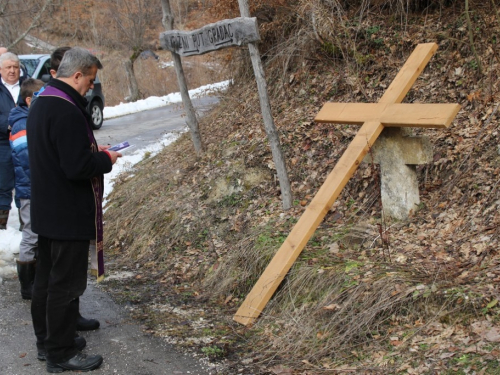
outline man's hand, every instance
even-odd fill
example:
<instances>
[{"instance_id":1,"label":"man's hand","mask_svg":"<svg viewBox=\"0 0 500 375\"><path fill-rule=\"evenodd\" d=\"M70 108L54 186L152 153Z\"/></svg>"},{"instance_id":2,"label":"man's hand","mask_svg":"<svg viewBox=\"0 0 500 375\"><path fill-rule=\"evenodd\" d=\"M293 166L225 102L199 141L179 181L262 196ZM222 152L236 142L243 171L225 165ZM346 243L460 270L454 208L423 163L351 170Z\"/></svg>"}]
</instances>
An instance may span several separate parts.
<instances>
[{"instance_id":1,"label":"man's hand","mask_svg":"<svg viewBox=\"0 0 500 375\"><path fill-rule=\"evenodd\" d=\"M108 152L111 157L112 164L116 164L115 163L117 159L117 158L122 157L122 154L118 152L114 151L105 151Z\"/></svg>"},{"instance_id":2,"label":"man's hand","mask_svg":"<svg viewBox=\"0 0 500 375\"><path fill-rule=\"evenodd\" d=\"M108 144L109 145L98 145L98 151L102 151L106 150L112 146Z\"/></svg>"}]
</instances>

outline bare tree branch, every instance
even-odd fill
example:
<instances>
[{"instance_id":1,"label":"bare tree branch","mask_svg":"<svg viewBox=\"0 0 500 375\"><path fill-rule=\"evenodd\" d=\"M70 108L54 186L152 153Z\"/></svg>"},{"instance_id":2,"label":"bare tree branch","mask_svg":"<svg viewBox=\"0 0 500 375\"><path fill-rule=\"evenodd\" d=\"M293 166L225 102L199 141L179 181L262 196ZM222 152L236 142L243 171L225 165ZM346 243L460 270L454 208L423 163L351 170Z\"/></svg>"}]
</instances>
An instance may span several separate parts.
<instances>
[{"instance_id":1,"label":"bare tree branch","mask_svg":"<svg viewBox=\"0 0 500 375\"><path fill-rule=\"evenodd\" d=\"M53 0L46 0L43 6L36 15L33 19L32 22L28 28L13 42L6 48L10 49L18 43L25 38L28 33L37 26L38 26L38 22L48 6L52 4Z\"/></svg>"}]
</instances>

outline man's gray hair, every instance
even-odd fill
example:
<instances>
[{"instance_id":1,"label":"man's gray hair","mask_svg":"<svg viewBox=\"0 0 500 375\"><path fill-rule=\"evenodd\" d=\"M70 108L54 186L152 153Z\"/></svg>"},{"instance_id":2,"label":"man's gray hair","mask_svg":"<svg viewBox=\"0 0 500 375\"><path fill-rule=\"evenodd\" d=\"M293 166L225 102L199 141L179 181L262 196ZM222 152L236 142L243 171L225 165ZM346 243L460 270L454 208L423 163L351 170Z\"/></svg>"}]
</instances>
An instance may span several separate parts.
<instances>
[{"instance_id":1,"label":"man's gray hair","mask_svg":"<svg viewBox=\"0 0 500 375\"><path fill-rule=\"evenodd\" d=\"M102 65L98 58L86 49L78 47L74 47L65 52L57 71L56 78L68 78L72 76L77 72L80 72L84 75L88 75L93 67L97 67L97 69L102 69ZM4 56L1 54L0 59Z\"/></svg>"},{"instance_id":2,"label":"man's gray hair","mask_svg":"<svg viewBox=\"0 0 500 375\"><path fill-rule=\"evenodd\" d=\"M4 61L11 61L18 62L20 61L18 56L15 54L11 52L7 52L0 55L0 66L2 66Z\"/></svg>"}]
</instances>

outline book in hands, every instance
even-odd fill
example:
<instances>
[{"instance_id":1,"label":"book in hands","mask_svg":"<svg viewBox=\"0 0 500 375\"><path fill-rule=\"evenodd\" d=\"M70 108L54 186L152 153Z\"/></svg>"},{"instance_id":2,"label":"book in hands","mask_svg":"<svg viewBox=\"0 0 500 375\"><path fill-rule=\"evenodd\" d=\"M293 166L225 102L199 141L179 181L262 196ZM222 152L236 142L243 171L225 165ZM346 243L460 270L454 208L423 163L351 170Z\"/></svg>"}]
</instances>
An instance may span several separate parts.
<instances>
[{"instance_id":1,"label":"book in hands","mask_svg":"<svg viewBox=\"0 0 500 375\"><path fill-rule=\"evenodd\" d=\"M108 150L113 151L121 151L127 148L132 147L129 143L125 141L125 142L120 143L113 146L109 148L108 149Z\"/></svg>"}]
</instances>

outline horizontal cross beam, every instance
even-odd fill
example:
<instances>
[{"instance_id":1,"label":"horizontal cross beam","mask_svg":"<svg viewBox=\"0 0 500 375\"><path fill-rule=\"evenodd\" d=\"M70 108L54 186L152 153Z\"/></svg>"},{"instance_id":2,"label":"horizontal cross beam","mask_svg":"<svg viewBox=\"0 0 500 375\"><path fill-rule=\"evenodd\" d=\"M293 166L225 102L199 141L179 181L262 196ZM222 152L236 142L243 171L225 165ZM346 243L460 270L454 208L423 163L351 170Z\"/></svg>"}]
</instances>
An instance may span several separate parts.
<instances>
[{"instance_id":1,"label":"horizontal cross beam","mask_svg":"<svg viewBox=\"0 0 500 375\"><path fill-rule=\"evenodd\" d=\"M361 125L366 122L375 120L379 121L386 127L412 127L435 128L447 128L455 117L461 107L459 104L404 104L398 103L394 104L376 103L325 103L315 119L316 122L325 123L348 124Z\"/></svg>"}]
</instances>

